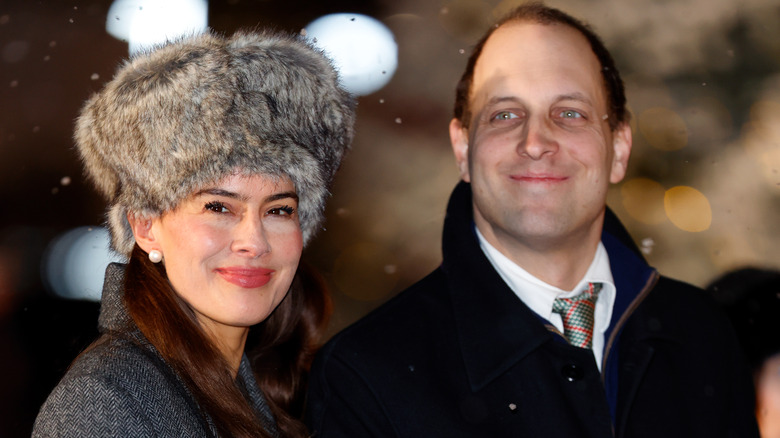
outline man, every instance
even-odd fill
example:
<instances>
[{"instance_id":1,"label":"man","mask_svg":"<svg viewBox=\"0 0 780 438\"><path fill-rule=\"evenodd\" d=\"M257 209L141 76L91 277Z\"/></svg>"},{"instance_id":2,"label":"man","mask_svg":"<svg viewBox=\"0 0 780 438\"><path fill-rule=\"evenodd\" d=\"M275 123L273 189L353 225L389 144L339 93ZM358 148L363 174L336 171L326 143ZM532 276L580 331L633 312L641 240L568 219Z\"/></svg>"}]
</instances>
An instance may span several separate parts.
<instances>
[{"instance_id":1,"label":"man","mask_svg":"<svg viewBox=\"0 0 780 438\"><path fill-rule=\"evenodd\" d=\"M579 21L555 9L533 4L520 7L490 30L474 50L459 86L449 134L462 179L451 196L443 229L443 265L421 281L331 340L318 355L311 377L308 420L315 437L672 437L757 437L749 378L736 352L733 332L697 288L661 276L646 264L628 235L605 206L608 186L624 179L632 142L622 82L610 56L596 35Z\"/></svg>"}]
</instances>

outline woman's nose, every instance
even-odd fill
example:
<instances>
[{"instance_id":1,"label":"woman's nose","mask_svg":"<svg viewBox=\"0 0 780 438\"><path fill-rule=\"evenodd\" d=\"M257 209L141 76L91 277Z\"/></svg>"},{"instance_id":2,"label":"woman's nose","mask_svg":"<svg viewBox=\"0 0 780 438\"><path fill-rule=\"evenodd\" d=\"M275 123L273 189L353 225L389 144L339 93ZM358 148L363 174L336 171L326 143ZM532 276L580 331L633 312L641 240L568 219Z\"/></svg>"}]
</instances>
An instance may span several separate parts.
<instances>
[{"instance_id":1,"label":"woman's nose","mask_svg":"<svg viewBox=\"0 0 780 438\"><path fill-rule=\"evenodd\" d=\"M258 257L271 251L271 247L266 234L261 217L252 215L252 217L244 217L236 227L231 245L231 250L241 255L253 258Z\"/></svg>"}]
</instances>

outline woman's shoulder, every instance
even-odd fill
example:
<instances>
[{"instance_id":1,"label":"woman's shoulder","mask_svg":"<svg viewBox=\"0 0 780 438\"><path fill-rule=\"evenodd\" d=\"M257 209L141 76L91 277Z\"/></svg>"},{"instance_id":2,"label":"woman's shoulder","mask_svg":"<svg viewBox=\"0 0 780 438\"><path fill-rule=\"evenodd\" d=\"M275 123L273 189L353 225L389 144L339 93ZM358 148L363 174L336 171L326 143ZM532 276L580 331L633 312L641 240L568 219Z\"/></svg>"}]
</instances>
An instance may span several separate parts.
<instances>
[{"instance_id":1,"label":"woman's shoulder","mask_svg":"<svg viewBox=\"0 0 780 438\"><path fill-rule=\"evenodd\" d=\"M123 384L129 384L138 379L161 377L170 372L170 368L152 346L137 331L128 333L113 333L103 335L77 358L71 365L63 380L85 376L108 378L122 377Z\"/></svg>"},{"instance_id":2,"label":"woman's shoulder","mask_svg":"<svg viewBox=\"0 0 780 438\"><path fill-rule=\"evenodd\" d=\"M79 356L43 405L36 421L33 436L123 436L130 434L137 436L181 436L182 430L192 428L201 435L208 435L201 421L197 406L188 392L172 370L152 347L133 336L121 335L109 335L100 339L86 351Z\"/></svg>"}]
</instances>

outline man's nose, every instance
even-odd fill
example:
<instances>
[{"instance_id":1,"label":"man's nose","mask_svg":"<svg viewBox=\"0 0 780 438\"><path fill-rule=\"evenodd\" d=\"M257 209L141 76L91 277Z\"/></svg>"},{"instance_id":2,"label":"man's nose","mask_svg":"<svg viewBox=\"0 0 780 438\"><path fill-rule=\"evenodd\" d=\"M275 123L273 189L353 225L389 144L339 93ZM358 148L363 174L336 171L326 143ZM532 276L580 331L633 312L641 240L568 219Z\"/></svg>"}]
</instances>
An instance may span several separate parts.
<instances>
[{"instance_id":1,"label":"man's nose","mask_svg":"<svg viewBox=\"0 0 780 438\"><path fill-rule=\"evenodd\" d=\"M231 245L231 250L243 256L254 258L258 257L271 251L271 247L266 234L262 219L259 215L247 215L241 219L234 229L233 238Z\"/></svg>"},{"instance_id":2,"label":"man's nose","mask_svg":"<svg viewBox=\"0 0 780 438\"><path fill-rule=\"evenodd\" d=\"M518 154L536 160L542 159L546 155L551 155L558 151L558 144L554 134L554 128L550 126L548 121L540 117L530 118L524 130L517 149Z\"/></svg>"}]
</instances>

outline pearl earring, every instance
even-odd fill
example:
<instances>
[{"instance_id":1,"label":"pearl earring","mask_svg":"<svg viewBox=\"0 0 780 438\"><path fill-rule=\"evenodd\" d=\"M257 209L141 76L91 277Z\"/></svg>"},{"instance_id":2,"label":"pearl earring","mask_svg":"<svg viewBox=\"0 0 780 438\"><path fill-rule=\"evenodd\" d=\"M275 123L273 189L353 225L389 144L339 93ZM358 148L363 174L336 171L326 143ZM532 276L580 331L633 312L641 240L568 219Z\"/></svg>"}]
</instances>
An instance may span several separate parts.
<instances>
[{"instance_id":1,"label":"pearl earring","mask_svg":"<svg viewBox=\"0 0 780 438\"><path fill-rule=\"evenodd\" d=\"M148 255L149 259L152 263L159 263L162 259L163 258L162 253L158 250L151 250Z\"/></svg>"}]
</instances>

